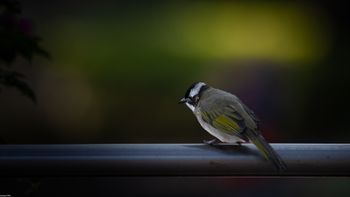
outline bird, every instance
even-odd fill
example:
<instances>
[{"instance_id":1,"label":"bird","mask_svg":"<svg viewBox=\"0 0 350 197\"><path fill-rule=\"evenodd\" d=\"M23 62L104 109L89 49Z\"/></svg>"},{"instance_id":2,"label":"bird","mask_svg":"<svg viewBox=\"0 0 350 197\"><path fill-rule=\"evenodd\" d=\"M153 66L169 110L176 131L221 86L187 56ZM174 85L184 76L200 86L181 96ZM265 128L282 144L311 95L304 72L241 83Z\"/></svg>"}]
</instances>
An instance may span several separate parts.
<instances>
[{"instance_id":1,"label":"bird","mask_svg":"<svg viewBox=\"0 0 350 197\"><path fill-rule=\"evenodd\" d=\"M178 102L186 105L194 114L202 128L215 137L213 140L204 141L204 143L211 145L217 145L220 141L224 143L237 143L240 147L243 142L250 142L254 144L266 159L273 163L277 170L281 171L285 171L287 167L284 161L264 138L259 128L259 120L252 110L251 110L236 96L230 93L210 86L203 82L194 82L187 90L184 97Z\"/></svg>"}]
</instances>

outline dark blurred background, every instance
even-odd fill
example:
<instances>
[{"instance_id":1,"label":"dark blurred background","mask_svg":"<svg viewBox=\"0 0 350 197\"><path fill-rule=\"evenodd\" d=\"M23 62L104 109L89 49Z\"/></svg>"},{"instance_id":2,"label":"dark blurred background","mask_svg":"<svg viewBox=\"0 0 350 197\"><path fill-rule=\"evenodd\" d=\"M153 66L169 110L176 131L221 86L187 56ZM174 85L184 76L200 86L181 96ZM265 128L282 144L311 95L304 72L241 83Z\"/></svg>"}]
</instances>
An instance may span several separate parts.
<instances>
[{"instance_id":1,"label":"dark blurred background","mask_svg":"<svg viewBox=\"0 0 350 197\"><path fill-rule=\"evenodd\" d=\"M14 88L1 87L0 98L1 143L201 143L203 139L212 139L199 125L190 111L184 106L176 104L191 83L202 80L212 86L232 92L242 99L261 119L262 132L270 142L350 142L349 130L350 68L348 55L350 51L349 8L338 3L273 1L264 2L256 1L249 2L209 1L140 2L136 1L71 1L65 0L39 1L19 1L22 8L21 18L26 19L28 28L42 38L39 45L49 53L51 58L35 56L30 63L22 57L15 58L11 68L26 75L26 81L36 94L36 104L24 97ZM340 194L349 184L348 179L321 181L303 181L311 186L308 194L315 193L319 183L328 193ZM283 189L292 189L289 182L270 181L268 188L279 187ZM249 186L241 183L241 190L249 190ZM199 182L186 180L190 186ZM203 184L208 186L210 181L205 179ZM335 190L333 186L345 186ZM258 189L261 184L254 184ZM329 185L333 190L326 190Z\"/></svg>"},{"instance_id":2,"label":"dark blurred background","mask_svg":"<svg viewBox=\"0 0 350 197\"><path fill-rule=\"evenodd\" d=\"M181 142L199 142L210 137L200 127L189 109L176 103L194 81L204 81L213 86L232 92L241 98L260 117L263 134L272 142L348 142L350 138L348 130L350 87L348 58L350 39L347 11L344 6L331 3L252 2L204 1L154 2L73 1L31 1L21 1L22 17L30 21L31 29L42 38L41 46L50 53L51 59L34 56L31 65L20 57L14 62L14 68L27 75L27 80L36 94L37 106L16 91L4 88L0 95L0 112L1 138L5 143L81 143L158 142L162 143Z\"/></svg>"}]
</instances>

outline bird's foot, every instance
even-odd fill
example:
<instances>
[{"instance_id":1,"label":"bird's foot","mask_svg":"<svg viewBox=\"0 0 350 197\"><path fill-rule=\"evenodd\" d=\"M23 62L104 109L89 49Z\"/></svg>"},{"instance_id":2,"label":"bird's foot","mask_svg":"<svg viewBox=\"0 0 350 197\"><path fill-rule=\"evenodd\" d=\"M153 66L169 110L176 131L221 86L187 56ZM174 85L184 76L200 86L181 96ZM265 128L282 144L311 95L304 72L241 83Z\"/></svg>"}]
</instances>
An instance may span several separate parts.
<instances>
[{"instance_id":1,"label":"bird's foot","mask_svg":"<svg viewBox=\"0 0 350 197\"><path fill-rule=\"evenodd\" d=\"M213 146L218 144L220 142L216 139L211 139L213 140L203 140L203 144L204 142L205 144Z\"/></svg>"}]
</instances>

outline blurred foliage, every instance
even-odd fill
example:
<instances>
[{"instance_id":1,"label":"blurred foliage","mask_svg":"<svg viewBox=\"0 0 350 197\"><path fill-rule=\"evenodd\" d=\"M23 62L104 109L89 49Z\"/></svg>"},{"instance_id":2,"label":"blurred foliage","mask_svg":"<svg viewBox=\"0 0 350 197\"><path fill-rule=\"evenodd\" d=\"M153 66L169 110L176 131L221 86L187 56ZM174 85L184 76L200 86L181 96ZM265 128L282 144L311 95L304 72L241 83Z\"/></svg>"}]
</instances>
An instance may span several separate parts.
<instances>
[{"instance_id":1,"label":"blurred foliage","mask_svg":"<svg viewBox=\"0 0 350 197\"><path fill-rule=\"evenodd\" d=\"M0 0L0 84L4 86L17 88L22 94L30 98L35 102L36 100L35 95L33 91L24 79L24 75L12 70L11 67L16 58L20 56L27 60L29 62L31 62L34 55L36 54L44 57L49 58L48 52L39 46L39 42L41 39L37 36L33 34L31 21L21 16L21 8L19 2L15 0Z\"/></svg>"},{"instance_id":2,"label":"blurred foliage","mask_svg":"<svg viewBox=\"0 0 350 197\"><path fill-rule=\"evenodd\" d=\"M14 71L4 70L0 68L0 84L2 84L9 87L14 87L18 89L20 91L26 96L33 100L35 103L36 99L35 95L33 91L26 82L22 80L24 77L24 75L20 73Z\"/></svg>"}]
</instances>

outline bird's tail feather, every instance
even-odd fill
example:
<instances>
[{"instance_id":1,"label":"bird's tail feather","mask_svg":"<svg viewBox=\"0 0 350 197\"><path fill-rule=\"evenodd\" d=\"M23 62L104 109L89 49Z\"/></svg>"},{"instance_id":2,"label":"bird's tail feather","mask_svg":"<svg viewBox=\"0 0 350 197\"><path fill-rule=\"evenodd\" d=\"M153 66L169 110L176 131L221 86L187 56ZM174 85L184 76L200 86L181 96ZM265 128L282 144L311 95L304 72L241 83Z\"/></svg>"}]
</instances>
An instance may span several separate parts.
<instances>
[{"instance_id":1,"label":"bird's tail feather","mask_svg":"<svg viewBox=\"0 0 350 197\"><path fill-rule=\"evenodd\" d=\"M266 159L271 161L276 167L279 171L285 171L287 167L285 163L272 147L267 142L263 137L262 135L258 134L251 130L247 129L246 131L247 133L246 134L250 141L257 146L257 147L262 153Z\"/></svg>"}]
</instances>

